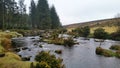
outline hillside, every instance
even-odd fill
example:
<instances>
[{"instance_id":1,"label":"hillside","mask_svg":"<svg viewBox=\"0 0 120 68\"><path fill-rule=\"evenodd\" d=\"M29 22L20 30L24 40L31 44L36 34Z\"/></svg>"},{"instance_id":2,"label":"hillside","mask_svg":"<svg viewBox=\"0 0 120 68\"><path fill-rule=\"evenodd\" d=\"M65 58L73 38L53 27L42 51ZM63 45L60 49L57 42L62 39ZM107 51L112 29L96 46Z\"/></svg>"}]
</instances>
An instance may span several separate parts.
<instances>
[{"instance_id":1,"label":"hillside","mask_svg":"<svg viewBox=\"0 0 120 68\"><path fill-rule=\"evenodd\" d=\"M120 18L110 18L112 19L108 19L98 20L86 22L77 23L75 24L66 25L63 27L68 28L75 28L85 26L95 27L96 26L112 26L118 24L115 22L119 20L118 19L120 20Z\"/></svg>"},{"instance_id":2,"label":"hillside","mask_svg":"<svg viewBox=\"0 0 120 68\"><path fill-rule=\"evenodd\" d=\"M116 27L118 23L119 20L120 22L120 18L113 18L109 19L97 20L94 21L86 22L85 22L73 24L67 25L63 27L67 28L70 32L73 28L74 29L79 27L90 26L91 30L91 33L93 33L93 29L94 30L99 27L103 27L107 32L111 33L115 31L116 31L117 27Z\"/></svg>"}]
</instances>

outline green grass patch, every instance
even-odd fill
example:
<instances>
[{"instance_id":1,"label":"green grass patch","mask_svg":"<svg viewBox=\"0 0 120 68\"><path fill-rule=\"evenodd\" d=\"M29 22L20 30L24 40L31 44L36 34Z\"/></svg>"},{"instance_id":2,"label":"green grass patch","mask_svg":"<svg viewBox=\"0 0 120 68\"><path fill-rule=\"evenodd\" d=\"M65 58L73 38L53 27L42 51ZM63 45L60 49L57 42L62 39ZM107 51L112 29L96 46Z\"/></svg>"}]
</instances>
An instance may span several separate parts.
<instances>
[{"instance_id":1,"label":"green grass patch","mask_svg":"<svg viewBox=\"0 0 120 68\"><path fill-rule=\"evenodd\" d=\"M110 49L115 50L120 50L120 45L112 45L110 48Z\"/></svg>"},{"instance_id":2,"label":"green grass patch","mask_svg":"<svg viewBox=\"0 0 120 68\"><path fill-rule=\"evenodd\" d=\"M112 57L117 55L113 52L113 51L101 48L102 47L97 47L96 50L96 54L98 55L102 55L106 57Z\"/></svg>"}]
</instances>

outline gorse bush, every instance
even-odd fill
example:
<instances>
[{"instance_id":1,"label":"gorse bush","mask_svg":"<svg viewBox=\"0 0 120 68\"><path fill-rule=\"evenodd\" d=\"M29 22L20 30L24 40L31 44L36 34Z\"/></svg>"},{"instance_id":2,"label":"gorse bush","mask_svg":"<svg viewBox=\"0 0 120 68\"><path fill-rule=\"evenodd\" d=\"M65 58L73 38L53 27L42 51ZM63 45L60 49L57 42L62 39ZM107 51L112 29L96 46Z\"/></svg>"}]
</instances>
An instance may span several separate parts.
<instances>
[{"instance_id":1,"label":"gorse bush","mask_svg":"<svg viewBox=\"0 0 120 68\"><path fill-rule=\"evenodd\" d=\"M64 45L67 46L73 46L75 44L75 40L74 42L73 38L69 37L69 38L64 40Z\"/></svg>"},{"instance_id":2,"label":"gorse bush","mask_svg":"<svg viewBox=\"0 0 120 68\"><path fill-rule=\"evenodd\" d=\"M41 61L39 64L38 62L34 68L52 68L45 62Z\"/></svg>"},{"instance_id":3,"label":"gorse bush","mask_svg":"<svg viewBox=\"0 0 120 68\"><path fill-rule=\"evenodd\" d=\"M99 28L95 30L93 36L94 34L94 38L102 39L106 39L109 38L109 34L106 32L105 31L103 28Z\"/></svg>"},{"instance_id":4,"label":"gorse bush","mask_svg":"<svg viewBox=\"0 0 120 68\"><path fill-rule=\"evenodd\" d=\"M120 28L119 30L111 34L111 38L114 40L116 40L120 41Z\"/></svg>"},{"instance_id":5,"label":"gorse bush","mask_svg":"<svg viewBox=\"0 0 120 68\"><path fill-rule=\"evenodd\" d=\"M44 65L48 67L46 68L61 68L62 66L62 60L60 59L58 59L54 56L56 55L50 55L50 53L49 52L45 52L44 51L40 52L37 56L36 54L35 60L39 62L41 62L39 63L43 65L39 65L38 63L37 68L39 66L44 66ZM44 68L45 67L43 67L43 68Z\"/></svg>"},{"instance_id":6,"label":"gorse bush","mask_svg":"<svg viewBox=\"0 0 120 68\"><path fill-rule=\"evenodd\" d=\"M88 37L88 36L90 33L90 27L89 26L85 26L85 27L78 28L72 31L74 33L75 33L76 36L87 37Z\"/></svg>"}]
</instances>

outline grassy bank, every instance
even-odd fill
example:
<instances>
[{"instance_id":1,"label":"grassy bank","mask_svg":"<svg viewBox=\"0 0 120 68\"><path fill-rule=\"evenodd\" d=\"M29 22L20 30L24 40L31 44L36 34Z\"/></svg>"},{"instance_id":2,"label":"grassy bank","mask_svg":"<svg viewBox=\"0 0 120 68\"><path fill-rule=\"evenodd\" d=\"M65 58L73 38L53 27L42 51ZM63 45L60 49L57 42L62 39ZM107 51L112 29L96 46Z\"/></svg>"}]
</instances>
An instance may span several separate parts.
<instances>
[{"instance_id":1,"label":"grassy bank","mask_svg":"<svg viewBox=\"0 0 120 68\"><path fill-rule=\"evenodd\" d=\"M22 61L20 57L17 55L11 52L6 52L4 57L0 58L0 61L3 61L1 62L0 63L0 68L30 68L30 62L26 62Z\"/></svg>"},{"instance_id":2,"label":"grassy bank","mask_svg":"<svg viewBox=\"0 0 120 68\"><path fill-rule=\"evenodd\" d=\"M107 57L115 57L120 58L120 46L115 46L117 45L113 46L112 46L109 48L113 50L104 49L100 47L97 47L96 49L96 53L97 55L101 55ZM116 51L111 51L114 50ZM118 47L119 47L118 49L117 47Z\"/></svg>"},{"instance_id":3,"label":"grassy bank","mask_svg":"<svg viewBox=\"0 0 120 68\"><path fill-rule=\"evenodd\" d=\"M14 53L9 51L8 48L12 47L11 46L11 38L18 37L22 37L22 35L16 32L4 32L0 31L0 54L5 54L5 56L4 57L0 57L0 68L30 68L30 63L32 62L26 62L21 60L21 59L18 55Z\"/></svg>"}]
</instances>

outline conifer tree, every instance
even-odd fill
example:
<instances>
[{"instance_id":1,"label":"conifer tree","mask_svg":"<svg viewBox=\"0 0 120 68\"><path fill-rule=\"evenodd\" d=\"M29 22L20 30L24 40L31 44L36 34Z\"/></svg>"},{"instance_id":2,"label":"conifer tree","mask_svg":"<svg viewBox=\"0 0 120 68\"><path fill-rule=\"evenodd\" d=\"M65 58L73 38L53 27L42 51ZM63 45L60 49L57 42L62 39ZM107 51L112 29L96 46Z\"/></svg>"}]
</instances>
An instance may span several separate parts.
<instances>
[{"instance_id":1,"label":"conifer tree","mask_svg":"<svg viewBox=\"0 0 120 68\"><path fill-rule=\"evenodd\" d=\"M52 6L50 10L51 16L52 29L60 28L61 26L61 24L59 18L57 14L54 6Z\"/></svg>"},{"instance_id":2,"label":"conifer tree","mask_svg":"<svg viewBox=\"0 0 120 68\"><path fill-rule=\"evenodd\" d=\"M36 23L36 15L37 17L36 12L37 14L36 10L36 6L34 0L31 0L31 4L30 11L30 17L31 23L33 28L35 28L37 24Z\"/></svg>"},{"instance_id":3,"label":"conifer tree","mask_svg":"<svg viewBox=\"0 0 120 68\"><path fill-rule=\"evenodd\" d=\"M39 0L37 6L37 16L38 14L37 19L37 24L39 29L50 29L51 27L51 23L50 12L48 2L47 0Z\"/></svg>"}]
</instances>

